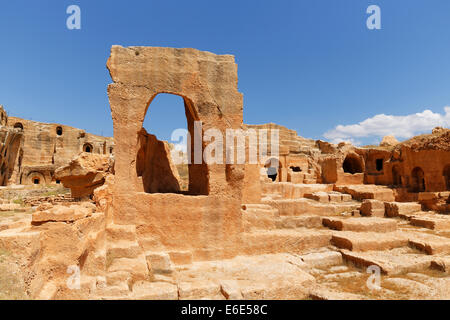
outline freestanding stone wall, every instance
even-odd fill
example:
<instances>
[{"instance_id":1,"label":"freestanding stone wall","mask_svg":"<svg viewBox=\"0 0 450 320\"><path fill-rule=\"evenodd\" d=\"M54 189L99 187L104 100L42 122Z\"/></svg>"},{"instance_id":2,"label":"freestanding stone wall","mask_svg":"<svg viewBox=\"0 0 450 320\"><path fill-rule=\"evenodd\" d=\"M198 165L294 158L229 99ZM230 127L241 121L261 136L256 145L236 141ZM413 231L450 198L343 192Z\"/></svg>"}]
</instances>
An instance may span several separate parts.
<instances>
[{"instance_id":1,"label":"freestanding stone wall","mask_svg":"<svg viewBox=\"0 0 450 320\"><path fill-rule=\"evenodd\" d=\"M226 129L243 129L243 96L238 91L237 66L232 55L218 55L193 49L183 49L148 47L129 47L113 46L107 64L113 83L109 85L108 91L114 128L115 154L115 180L113 196L113 219L115 224L136 225L140 245L146 250L154 251L161 247L167 250L183 249L191 251L195 259L221 258L225 255L232 255L242 229L240 209L244 176L244 165L225 164L225 151L223 164L214 164L206 165L203 159L196 164L193 145L190 156L192 162L189 166L189 190L186 194L176 193L145 193L143 185L143 180L137 172L137 156L140 146L139 137L145 116L153 99L160 93L167 93L180 96L184 99L188 129L194 141L194 121L201 121L203 132L211 128L219 129L223 134L225 146ZM150 236L155 240L150 244L147 240ZM201 146L202 151L205 147L204 141Z\"/></svg>"}]
</instances>

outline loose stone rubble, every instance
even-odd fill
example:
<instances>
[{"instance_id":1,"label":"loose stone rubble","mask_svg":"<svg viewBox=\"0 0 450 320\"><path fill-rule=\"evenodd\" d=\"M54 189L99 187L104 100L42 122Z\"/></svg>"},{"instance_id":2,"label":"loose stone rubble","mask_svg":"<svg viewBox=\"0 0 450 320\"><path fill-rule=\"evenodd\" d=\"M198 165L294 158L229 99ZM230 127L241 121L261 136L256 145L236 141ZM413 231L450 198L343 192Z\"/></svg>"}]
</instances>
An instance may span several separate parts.
<instances>
[{"instance_id":1,"label":"loose stone rubble","mask_svg":"<svg viewBox=\"0 0 450 320\"><path fill-rule=\"evenodd\" d=\"M68 152L66 160L56 161L48 173L42 173L46 185L58 181L71 190L48 191L27 185L27 169L17 163L21 153L5 160L8 173L0 190L0 267L20 275L19 285L6 287L0 280L0 298L6 293L15 298L42 299L420 299L450 299L450 210L450 129L437 128L431 133L400 142L391 137L384 139L380 146L357 147L344 143L338 145L299 137L296 132L275 124L253 125L243 124L243 97L237 87L237 67L232 55L217 55L192 49L113 46L107 64L113 83L107 86L114 127L114 139L92 144L93 149L81 148L89 136L74 129L80 137L76 153ZM142 129L142 124L150 103L159 92L180 95L184 101L189 133L195 135L195 121L201 121L204 130L214 128L224 133L226 129L259 130L279 130L279 154L260 163L224 164L192 163L188 165L188 190L182 190L180 175L172 160L169 145ZM17 148L17 139L35 139L37 135L24 120L14 129L2 108L2 150ZM373 271L379 270L379 286L372 285ZM39 161L30 159L26 166L41 165ZM71 132L67 127L59 126L65 136ZM114 157L110 156L108 148L114 144ZM61 145L55 136L57 155ZM269 140L267 154L272 154ZM55 135L62 132L55 126Z\"/></svg>"}]
</instances>

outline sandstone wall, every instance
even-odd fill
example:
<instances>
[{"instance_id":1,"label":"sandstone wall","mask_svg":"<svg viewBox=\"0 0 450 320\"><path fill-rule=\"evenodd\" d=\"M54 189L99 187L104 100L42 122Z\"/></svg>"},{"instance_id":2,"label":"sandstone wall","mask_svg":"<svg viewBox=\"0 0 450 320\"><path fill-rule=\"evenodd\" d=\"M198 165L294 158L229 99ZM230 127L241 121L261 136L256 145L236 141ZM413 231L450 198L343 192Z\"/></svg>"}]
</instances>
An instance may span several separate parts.
<instances>
[{"instance_id":1,"label":"sandstone wall","mask_svg":"<svg viewBox=\"0 0 450 320\"><path fill-rule=\"evenodd\" d=\"M9 180L9 184L46 184L55 183L54 172L56 168L66 165L77 155L83 151L91 152L101 154L109 154L113 152L114 145L113 138L103 137L87 133L83 130L59 124L55 124L43 123L9 116L7 124L8 127L21 131L23 135L17 155L16 164Z\"/></svg>"}]
</instances>

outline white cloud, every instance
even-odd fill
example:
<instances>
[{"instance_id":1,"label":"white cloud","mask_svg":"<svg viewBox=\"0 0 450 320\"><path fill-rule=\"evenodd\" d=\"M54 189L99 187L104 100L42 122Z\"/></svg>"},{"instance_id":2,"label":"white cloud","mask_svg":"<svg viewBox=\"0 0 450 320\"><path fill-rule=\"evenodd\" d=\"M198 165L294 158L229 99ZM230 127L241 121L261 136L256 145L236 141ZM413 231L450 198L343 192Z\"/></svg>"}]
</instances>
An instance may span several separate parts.
<instances>
[{"instance_id":1,"label":"white cloud","mask_svg":"<svg viewBox=\"0 0 450 320\"><path fill-rule=\"evenodd\" d=\"M429 132L436 126L450 127L450 106L444 107L444 114L435 113L427 109L422 112L403 116L399 116L379 114L365 120L357 124L345 125L339 125L323 134L324 137L334 143L338 143L344 141L349 141L356 145L360 144L360 139L365 138L376 137L381 138L387 135L394 135L398 140L407 139L419 134Z\"/></svg>"}]
</instances>

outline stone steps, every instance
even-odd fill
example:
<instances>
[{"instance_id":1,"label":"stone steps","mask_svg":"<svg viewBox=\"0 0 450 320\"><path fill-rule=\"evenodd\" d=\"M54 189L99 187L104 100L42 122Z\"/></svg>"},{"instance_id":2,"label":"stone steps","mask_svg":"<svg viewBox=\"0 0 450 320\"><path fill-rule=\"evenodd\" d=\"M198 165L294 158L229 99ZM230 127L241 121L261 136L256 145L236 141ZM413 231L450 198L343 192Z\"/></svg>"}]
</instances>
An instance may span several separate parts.
<instances>
[{"instance_id":1,"label":"stone steps","mask_svg":"<svg viewBox=\"0 0 450 320\"><path fill-rule=\"evenodd\" d=\"M99 288L95 290L95 296L99 299L107 300L126 299L130 294L130 289L127 283L125 282L121 282L111 286L107 286L104 288Z\"/></svg>"},{"instance_id":2,"label":"stone steps","mask_svg":"<svg viewBox=\"0 0 450 320\"><path fill-rule=\"evenodd\" d=\"M362 201L362 202L360 210L361 215L365 216L374 217L384 217L385 215L385 205L383 201L376 200L370 199L366 199Z\"/></svg>"},{"instance_id":3,"label":"stone steps","mask_svg":"<svg viewBox=\"0 0 450 320\"><path fill-rule=\"evenodd\" d=\"M416 226L431 229L431 230L444 231L450 230L450 216L436 214L434 215L423 215L411 217L410 222L410 224Z\"/></svg>"},{"instance_id":4,"label":"stone steps","mask_svg":"<svg viewBox=\"0 0 450 320\"><path fill-rule=\"evenodd\" d=\"M408 245L408 236L406 233L399 231L382 233L372 232L363 232L343 231L333 233L331 243L337 247L342 249L346 249L352 251L362 251L385 250L406 246Z\"/></svg>"},{"instance_id":5,"label":"stone steps","mask_svg":"<svg viewBox=\"0 0 450 320\"><path fill-rule=\"evenodd\" d=\"M136 227L133 225L121 225L111 224L113 225L108 225L106 229L107 240L110 241L126 240L131 241L135 241L136 239Z\"/></svg>"},{"instance_id":6,"label":"stone steps","mask_svg":"<svg viewBox=\"0 0 450 320\"><path fill-rule=\"evenodd\" d=\"M113 242L109 242L108 245L106 255L107 253L107 259L124 258L136 258L141 253L141 249L136 241L122 240Z\"/></svg>"},{"instance_id":7,"label":"stone steps","mask_svg":"<svg viewBox=\"0 0 450 320\"><path fill-rule=\"evenodd\" d=\"M173 272L173 265L169 254L165 252L157 252L147 251L146 253L145 251L145 256L147 263L148 269L152 271L154 275L155 274L169 274Z\"/></svg>"},{"instance_id":8,"label":"stone steps","mask_svg":"<svg viewBox=\"0 0 450 320\"><path fill-rule=\"evenodd\" d=\"M397 221L381 218L377 218L375 217L371 218L367 217L363 218L350 218L328 217L324 217L322 220L323 225L331 229L336 230L343 231L366 232L392 232L397 230Z\"/></svg>"},{"instance_id":9,"label":"stone steps","mask_svg":"<svg viewBox=\"0 0 450 320\"><path fill-rule=\"evenodd\" d=\"M422 211L422 208L420 204L415 202L386 202L385 205L385 215L388 217L398 217L406 214L407 215Z\"/></svg>"},{"instance_id":10,"label":"stone steps","mask_svg":"<svg viewBox=\"0 0 450 320\"><path fill-rule=\"evenodd\" d=\"M263 200L262 203L268 204L277 209L278 209L280 216L298 216L307 214L308 215L331 216L339 214L345 212L351 212L356 209L359 209L360 205L359 203L341 203L325 204L309 199L302 198L298 199L270 200Z\"/></svg>"},{"instance_id":11,"label":"stone steps","mask_svg":"<svg viewBox=\"0 0 450 320\"><path fill-rule=\"evenodd\" d=\"M323 252L316 252L303 255L300 256L301 260L311 267L318 268L333 267L331 266L341 265L343 261L341 252L335 251L325 251Z\"/></svg>"},{"instance_id":12,"label":"stone steps","mask_svg":"<svg viewBox=\"0 0 450 320\"><path fill-rule=\"evenodd\" d=\"M276 228L276 219L278 218L279 214L278 210L273 208L269 205L263 204L248 204L242 205L242 209L241 211L243 219L244 231L248 232L255 229L262 229L267 230Z\"/></svg>"},{"instance_id":13,"label":"stone steps","mask_svg":"<svg viewBox=\"0 0 450 320\"><path fill-rule=\"evenodd\" d=\"M142 237L138 239L139 244L143 249L145 251L161 251L165 250L165 248L157 238L153 237L148 235L148 236L144 238Z\"/></svg>"},{"instance_id":14,"label":"stone steps","mask_svg":"<svg viewBox=\"0 0 450 320\"><path fill-rule=\"evenodd\" d=\"M424 252L429 255L442 254L450 254L450 238L443 237L431 234L421 233L417 233L413 234L415 235L410 237L409 242L410 246L418 249Z\"/></svg>"},{"instance_id":15,"label":"stone steps","mask_svg":"<svg viewBox=\"0 0 450 320\"><path fill-rule=\"evenodd\" d=\"M313 193L309 193L304 195L305 198L311 199L317 201L321 203L335 203L348 202L352 201L352 197L349 195L336 192L315 192Z\"/></svg>"},{"instance_id":16,"label":"stone steps","mask_svg":"<svg viewBox=\"0 0 450 320\"><path fill-rule=\"evenodd\" d=\"M414 272L423 271L429 269L431 264L432 258L429 256L413 253L408 250L408 248L402 248L386 251L353 252L348 250L340 250L345 261L350 262L356 266L365 269L371 266L378 266L383 274L391 275L402 274L409 272Z\"/></svg>"},{"instance_id":17,"label":"stone steps","mask_svg":"<svg viewBox=\"0 0 450 320\"><path fill-rule=\"evenodd\" d=\"M133 285L132 293L133 299L140 300L178 300L179 297L178 292L178 286L167 282L158 282L140 281Z\"/></svg>"},{"instance_id":18,"label":"stone steps","mask_svg":"<svg viewBox=\"0 0 450 320\"><path fill-rule=\"evenodd\" d=\"M296 253L301 253L308 249L320 248L328 246L331 239L331 232L324 230L318 230L302 228L297 229L287 229L264 231L258 231L243 234L243 243L242 254L247 255L253 255L277 253L283 252Z\"/></svg>"},{"instance_id":19,"label":"stone steps","mask_svg":"<svg viewBox=\"0 0 450 320\"><path fill-rule=\"evenodd\" d=\"M107 270L106 281L113 281L118 280L122 281L129 280L130 278L135 280L137 279L141 280L148 279L149 275L149 269L147 265L146 257L142 254L141 254L135 258L117 258L110 262L107 266ZM129 278L124 274L129 273ZM111 275L111 273L116 273L115 275Z\"/></svg>"},{"instance_id":20,"label":"stone steps","mask_svg":"<svg viewBox=\"0 0 450 320\"><path fill-rule=\"evenodd\" d=\"M432 260L430 267L433 269L440 271L447 274L450 274L450 256L445 256L443 257L438 257Z\"/></svg>"},{"instance_id":21,"label":"stone steps","mask_svg":"<svg viewBox=\"0 0 450 320\"><path fill-rule=\"evenodd\" d=\"M315 215L303 215L301 216L284 216L279 219L276 223L276 227L279 229L292 229L304 227L307 228L320 228L322 225L322 217Z\"/></svg>"},{"instance_id":22,"label":"stone steps","mask_svg":"<svg viewBox=\"0 0 450 320\"><path fill-rule=\"evenodd\" d=\"M383 186L375 185L335 185L334 190L342 193L346 193L351 195L355 199L361 201L367 199L371 199L390 202L395 201L395 197L392 189Z\"/></svg>"}]
</instances>

